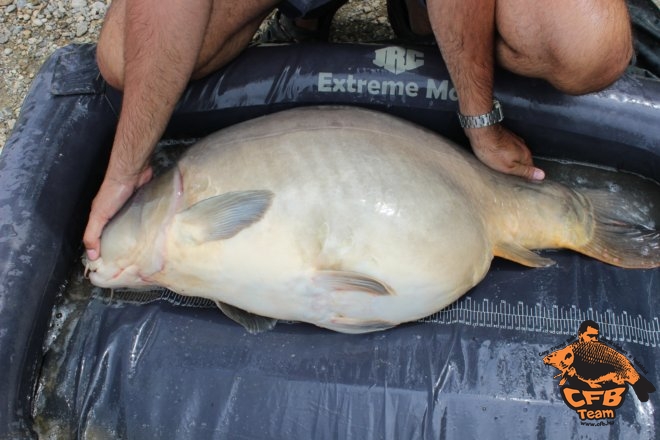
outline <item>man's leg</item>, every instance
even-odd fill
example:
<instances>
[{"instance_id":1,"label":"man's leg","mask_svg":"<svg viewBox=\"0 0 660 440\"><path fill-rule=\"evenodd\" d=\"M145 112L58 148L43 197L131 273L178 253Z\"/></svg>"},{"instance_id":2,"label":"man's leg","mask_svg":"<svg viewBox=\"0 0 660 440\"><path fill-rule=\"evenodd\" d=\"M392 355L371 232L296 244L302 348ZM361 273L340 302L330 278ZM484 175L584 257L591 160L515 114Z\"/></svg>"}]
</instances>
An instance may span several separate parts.
<instances>
[{"instance_id":1,"label":"man's leg","mask_svg":"<svg viewBox=\"0 0 660 440\"><path fill-rule=\"evenodd\" d=\"M620 77L630 62L633 53L631 27L625 0L558 0L551 2L520 0L498 0L496 6L496 27L500 37L496 44L497 59L502 66L521 75L546 79L558 89L570 94L581 94L599 90L611 84Z\"/></svg>"},{"instance_id":2,"label":"man's leg","mask_svg":"<svg viewBox=\"0 0 660 440\"><path fill-rule=\"evenodd\" d=\"M83 239L89 260L97 260L100 250L100 236L106 224L118 211L135 190L151 178L149 159L170 118L174 108L190 79L205 76L231 60L246 47L259 24L276 4L278 0L114 0L106 18L97 49L97 58L102 75L111 85L124 91L121 111L106 173L98 193L93 202L87 227Z\"/></svg>"},{"instance_id":3,"label":"man's leg","mask_svg":"<svg viewBox=\"0 0 660 440\"><path fill-rule=\"evenodd\" d=\"M202 41L193 70L192 78L199 78L209 74L218 69L235 57L247 46L262 21L277 4L279 0L247 0L238 2L230 0L210 0L199 2L205 4L199 8L199 14L204 15L203 26L198 26L197 32L203 35ZM126 47L125 41L127 17L127 4L132 0L114 0L107 13L98 43L97 54L98 64L104 79L114 87L122 90L124 86L125 53ZM161 23L162 38L167 39L168 27L168 20L176 16L181 19L180 12L173 8L171 11L163 11L165 16ZM183 10L189 10L196 7L194 2L182 2ZM164 4L156 4L155 8L164 9ZM163 69L170 67L162 65ZM175 38L173 34L169 38Z\"/></svg>"},{"instance_id":4,"label":"man's leg","mask_svg":"<svg viewBox=\"0 0 660 440\"><path fill-rule=\"evenodd\" d=\"M632 38L625 0L558 0L551 3L527 0L426 0L431 25L459 97L459 111L465 115L481 115L491 110L493 95L493 67L496 59L504 68L525 76L544 78L564 93L580 94L602 89L616 80L624 71L632 56ZM533 165L531 153L523 140L500 124L485 127L464 129L475 154L487 165L495 170L536 180L543 179L544 173Z\"/></svg>"}]
</instances>

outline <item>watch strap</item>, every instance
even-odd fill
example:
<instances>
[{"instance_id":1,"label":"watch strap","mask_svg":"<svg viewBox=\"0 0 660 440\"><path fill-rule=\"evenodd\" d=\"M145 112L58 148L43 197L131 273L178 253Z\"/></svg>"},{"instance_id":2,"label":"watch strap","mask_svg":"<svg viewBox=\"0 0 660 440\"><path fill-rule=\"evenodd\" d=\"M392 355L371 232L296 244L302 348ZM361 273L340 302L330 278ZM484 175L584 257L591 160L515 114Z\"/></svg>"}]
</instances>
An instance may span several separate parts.
<instances>
[{"instance_id":1,"label":"watch strap","mask_svg":"<svg viewBox=\"0 0 660 440\"><path fill-rule=\"evenodd\" d=\"M503 120L503 112L500 104L498 100L493 100L493 107L491 111L485 114L474 116L467 116L458 112L459 121L462 128L480 128L495 125Z\"/></svg>"}]
</instances>

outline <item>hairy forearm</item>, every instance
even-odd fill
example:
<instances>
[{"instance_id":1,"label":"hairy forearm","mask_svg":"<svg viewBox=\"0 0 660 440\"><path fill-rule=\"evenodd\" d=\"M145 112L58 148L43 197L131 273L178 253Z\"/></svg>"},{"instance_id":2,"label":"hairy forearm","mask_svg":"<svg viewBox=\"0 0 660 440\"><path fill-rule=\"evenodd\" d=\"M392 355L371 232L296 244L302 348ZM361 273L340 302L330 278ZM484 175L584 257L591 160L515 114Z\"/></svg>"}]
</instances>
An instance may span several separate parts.
<instances>
[{"instance_id":1,"label":"hairy forearm","mask_svg":"<svg viewBox=\"0 0 660 440\"><path fill-rule=\"evenodd\" d=\"M427 0L427 6L434 33L458 95L460 112L465 115L480 115L490 112L493 106L494 60L495 56L496 10L495 0ZM465 133L476 156L489 167L502 172L536 180L543 180L544 172L534 166L531 153L523 140L499 124L476 128L466 128Z\"/></svg>"},{"instance_id":2,"label":"hairy forearm","mask_svg":"<svg viewBox=\"0 0 660 440\"><path fill-rule=\"evenodd\" d=\"M109 178L119 179L137 175L147 167L150 155L168 123L174 108L192 74L202 43L211 5L209 0L181 1L128 0L126 4L126 16L124 42L124 91L121 112L107 174Z\"/></svg>"},{"instance_id":3,"label":"hairy forearm","mask_svg":"<svg viewBox=\"0 0 660 440\"><path fill-rule=\"evenodd\" d=\"M462 114L475 115L486 113L492 109L494 64L495 18L495 0L428 0L428 12L438 44L459 97L459 108Z\"/></svg>"}]
</instances>

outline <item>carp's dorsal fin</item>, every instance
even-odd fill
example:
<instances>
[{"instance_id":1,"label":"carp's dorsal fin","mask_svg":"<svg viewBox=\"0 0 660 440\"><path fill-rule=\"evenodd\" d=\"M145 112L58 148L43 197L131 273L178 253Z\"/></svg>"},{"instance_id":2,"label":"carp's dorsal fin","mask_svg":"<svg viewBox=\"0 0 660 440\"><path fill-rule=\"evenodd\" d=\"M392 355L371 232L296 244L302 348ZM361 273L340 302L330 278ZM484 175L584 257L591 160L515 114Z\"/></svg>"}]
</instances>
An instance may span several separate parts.
<instances>
[{"instance_id":1,"label":"carp's dorsal fin","mask_svg":"<svg viewBox=\"0 0 660 440\"><path fill-rule=\"evenodd\" d=\"M241 309L219 301L215 301L217 305L224 314L231 319L244 327L249 333L254 334L270 330L275 327L277 320L272 318L269 318L254 314Z\"/></svg>"},{"instance_id":2,"label":"carp's dorsal fin","mask_svg":"<svg viewBox=\"0 0 660 440\"><path fill-rule=\"evenodd\" d=\"M507 259L529 267L547 267L555 264L554 260L542 257L539 255L529 250L524 247L514 243L501 243L496 245L493 253L495 256Z\"/></svg>"},{"instance_id":3,"label":"carp's dorsal fin","mask_svg":"<svg viewBox=\"0 0 660 440\"><path fill-rule=\"evenodd\" d=\"M369 276L355 272L330 270L322 270L316 274L315 279L319 284L329 290L359 291L374 295L394 295L395 293L388 285Z\"/></svg>"},{"instance_id":4,"label":"carp's dorsal fin","mask_svg":"<svg viewBox=\"0 0 660 440\"><path fill-rule=\"evenodd\" d=\"M197 243L230 238L261 219L270 206L274 195L270 190L250 190L229 192L203 200L176 215L176 219L185 226L185 233L187 238Z\"/></svg>"}]
</instances>

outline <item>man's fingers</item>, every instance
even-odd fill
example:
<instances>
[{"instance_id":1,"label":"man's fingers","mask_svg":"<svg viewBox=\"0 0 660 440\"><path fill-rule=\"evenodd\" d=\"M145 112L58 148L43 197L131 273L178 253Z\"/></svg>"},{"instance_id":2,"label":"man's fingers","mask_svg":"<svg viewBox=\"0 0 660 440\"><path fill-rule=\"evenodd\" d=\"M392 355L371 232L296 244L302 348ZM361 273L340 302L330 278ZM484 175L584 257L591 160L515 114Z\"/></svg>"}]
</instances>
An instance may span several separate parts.
<instances>
[{"instance_id":1,"label":"man's fingers","mask_svg":"<svg viewBox=\"0 0 660 440\"><path fill-rule=\"evenodd\" d=\"M497 160L488 162L489 161L484 161L487 165L497 171L507 174L525 178L526 179L536 181L542 181L545 177L545 172L541 169L534 166L532 162L524 163L504 157L496 157Z\"/></svg>"},{"instance_id":2,"label":"man's fingers","mask_svg":"<svg viewBox=\"0 0 660 440\"><path fill-rule=\"evenodd\" d=\"M101 189L93 201L88 221L83 238L83 243L86 250L87 258L92 261L97 259L100 255L100 239L104 228L114 213L110 213L114 208L105 204L106 199L104 194L107 187L102 185Z\"/></svg>"},{"instance_id":3,"label":"man's fingers","mask_svg":"<svg viewBox=\"0 0 660 440\"><path fill-rule=\"evenodd\" d=\"M503 154L503 160L511 166L510 170L505 172L531 180L539 181L545 179L545 174L543 170L534 166L532 156L530 151L522 140L516 136L513 143L508 151L508 154Z\"/></svg>"},{"instance_id":4,"label":"man's fingers","mask_svg":"<svg viewBox=\"0 0 660 440\"><path fill-rule=\"evenodd\" d=\"M542 169L535 167L531 159L527 160L509 156L510 155L505 155L496 158L498 163L485 163L498 171L535 181L542 181L545 177L545 173Z\"/></svg>"},{"instance_id":5,"label":"man's fingers","mask_svg":"<svg viewBox=\"0 0 660 440\"><path fill-rule=\"evenodd\" d=\"M545 177L545 172L542 170L538 168L534 168L532 173L531 180L535 180L540 181L544 179Z\"/></svg>"},{"instance_id":6,"label":"man's fingers","mask_svg":"<svg viewBox=\"0 0 660 440\"><path fill-rule=\"evenodd\" d=\"M98 248L87 248L86 251L87 258L89 261L93 261L99 258L99 253Z\"/></svg>"},{"instance_id":7,"label":"man's fingers","mask_svg":"<svg viewBox=\"0 0 660 440\"><path fill-rule=\"evenodd\" d=\"M525 178L529 180L540 181L544 179L545 175L544 171L540 169L533 166L523 165L521 164L513 170L514 171L509 174L513 174Z\"/></svg>"},{"instance_id":8,"label":"man's fingers","mask_svg":"<svg viewBox=\"0 0 660 440\"><path fill-rule=\"evenodd\" d=\"M531 152L522 139L502 126L497 125L483 129L475 129L467 132L476 155L485 165L497 171L531 180L539 181L545 179L545 173L540 169L534 166Z\"/></svg>"},{"instance_id":9,"label":"man's fingers","mask_svg":"<svg viewBox=\"0 0 660 440\"><path fill-rule=\"evenodd\" d=\"M87 226L83 238L83 242L86 249L88 259L93 261L99 258L100 254L100 240L103 230L112 217L117 213L133 193L136 188L148 182L152 176L152 171L150 167L131 180L125 181L105 178L92 204Z\"/></svg>"},{"instance_id":10,"label":"man's fingers","mask_svg":"<svg viewBox=\"0 0 660 440\"><path fill-rule=\"evenodd\" d=\"M138 188L144 185L150 181L153 176L153 169L150 167L148 167L139 175L137 185Z\"/></svg>"},{"instance_id":11,"label":"man's fingers","mask_svg":"<svg viewBox=\"0 0 660 440\"><path fill-rule=\"evenodd\" d=\"M83 241L86 250L87 258L92 261L98 259L100 252L100 237L105 223L97 218L94 214L91 214L84 234Z\"/></svg>"}]
</instances>

